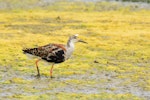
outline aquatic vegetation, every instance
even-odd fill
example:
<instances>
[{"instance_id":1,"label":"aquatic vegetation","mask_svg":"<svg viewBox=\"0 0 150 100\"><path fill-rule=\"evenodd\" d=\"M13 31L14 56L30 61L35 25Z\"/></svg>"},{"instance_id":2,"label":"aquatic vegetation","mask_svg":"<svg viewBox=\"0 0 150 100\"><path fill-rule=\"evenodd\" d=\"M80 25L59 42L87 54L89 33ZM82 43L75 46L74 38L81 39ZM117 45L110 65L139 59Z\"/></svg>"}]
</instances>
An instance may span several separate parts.
<instances>
[{"instance_id":1,"label":"aquatic vegetation","mask_svg":"<svg viewBox=\"0 0 150 100\"><path fill-rule=\"evenodd\" d=\"M150 11L146 10L132 11L126 8L112 11L104 11L102 12L94 10L90 7L88 11L82 10L77 13L77 10L69 11L64 9L59 11L45 8L45 9L22 10L10 11L5 12L1 11L0 16L0 89L0 97L7 99L20 99L24 100L29 99L33 100L38 99L42 100L51 99L57 99L62 100L71 99L75 100L79 99L84 100L104 100L108 99L117 100L145 100L150 98L148 94L150 93L150 55L150 28ZM75 51L71 59L65 62L55 66L54 70L55 78L51 80L49 77L49 70L51 65L44 62L39 63L41 75L40 80L35 77L36 73L35 62L36 58L31 59L22 53L22 49L28 47L34 47L51 43L66 43L69 35L78 33L79 37L88 42L87 46L80 43L76 45Z\"/></svg>"}]
</instances>

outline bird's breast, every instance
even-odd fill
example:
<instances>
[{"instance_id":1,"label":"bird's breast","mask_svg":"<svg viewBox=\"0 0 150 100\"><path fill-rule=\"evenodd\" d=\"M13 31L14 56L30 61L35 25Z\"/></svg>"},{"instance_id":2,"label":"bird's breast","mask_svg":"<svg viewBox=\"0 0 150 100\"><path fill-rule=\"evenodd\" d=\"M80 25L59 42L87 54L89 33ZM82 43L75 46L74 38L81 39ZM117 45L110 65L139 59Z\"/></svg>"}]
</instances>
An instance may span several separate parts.
<instances>
[{"instance_id":1,"label":"bird's breast","mask_svg":"<svg viewBox=\"0 0 150 100\"><path fill-rule=\"evenodd\" d=\"M65 55L66 59L65 57L66 60L70 58L74 50L73 48L68 48Z\"/></svg>"}]
</instances>

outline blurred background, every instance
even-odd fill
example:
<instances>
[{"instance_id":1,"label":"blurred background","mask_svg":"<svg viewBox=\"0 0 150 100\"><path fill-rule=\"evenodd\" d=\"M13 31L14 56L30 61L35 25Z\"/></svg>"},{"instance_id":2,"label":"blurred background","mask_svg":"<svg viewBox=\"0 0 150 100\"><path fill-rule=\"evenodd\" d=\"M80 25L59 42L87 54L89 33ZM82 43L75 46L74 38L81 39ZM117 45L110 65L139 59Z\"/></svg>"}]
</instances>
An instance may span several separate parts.
<instances>
[{"instance_id":1,"label":"blurred background","mask_svg":"<svg viewBox=\"0 0 150 100\"><path fill-rule=\"evenodd\" d=\"M20 0L4 0L6 1L0 0L0 9L3 10L7 10L26 9L34 9L38 8L41 9L58 10L70 10L66 8L75 5L78 9L75 10L81 9L79 10L93 10L97 11L106 10L116 10L122 8L123 6L132 8L133 10L142 8L147 9L149 9L150 7L149 5L150 1L150 0L22 0L20 3ZM110 4L109 6L111 7L109 7L104 3L108 3ZM85 9L83 8L87 7L90 9ZM71 7L72 9L75 7ZM59 6L57 5L62 4ZM79 5L76 5L77 4Z\"/></svg>"}]
</instances>

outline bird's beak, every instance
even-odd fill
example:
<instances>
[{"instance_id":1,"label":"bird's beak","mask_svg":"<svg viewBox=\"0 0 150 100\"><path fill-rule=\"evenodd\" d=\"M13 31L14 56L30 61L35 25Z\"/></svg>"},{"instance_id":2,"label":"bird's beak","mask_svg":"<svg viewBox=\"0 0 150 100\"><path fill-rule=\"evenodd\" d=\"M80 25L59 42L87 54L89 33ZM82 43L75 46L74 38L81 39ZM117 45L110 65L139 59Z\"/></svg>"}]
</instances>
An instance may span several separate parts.
<instances>
[{"instance_id":1,"label":"bird's beak","mask_svg":"<svg viewBox=\"0 0 150 100\"><path fill-rule=\"evenodd\" d=\"M88 43L82 40L78 40L78 42L86 43L86 44Z\"/></svg>"}]
</instances>

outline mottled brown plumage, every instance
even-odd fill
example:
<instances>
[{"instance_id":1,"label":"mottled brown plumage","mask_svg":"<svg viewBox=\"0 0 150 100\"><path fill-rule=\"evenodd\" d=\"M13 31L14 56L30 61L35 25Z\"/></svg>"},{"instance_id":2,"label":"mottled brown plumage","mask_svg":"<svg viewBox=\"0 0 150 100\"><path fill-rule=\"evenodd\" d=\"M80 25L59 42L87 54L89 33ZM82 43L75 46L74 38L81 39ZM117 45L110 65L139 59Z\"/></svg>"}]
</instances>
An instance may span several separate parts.
<instances>
[{"instance_id":1,"label":"mottled brown plumage","mask_svg":"<svg viewBox=\"0 0 150 100\"><path fill-rule=\"evenodd\" d=\"M65 61L65 55L66 49L65 45L59 44L47 44L49 45L42 46L35 48L30 48L22 50L25 52L23 53L27 53L40 57L40 58L49 62L56 63L60 63L64 61Z\"/></svg>"}]
</instances>

